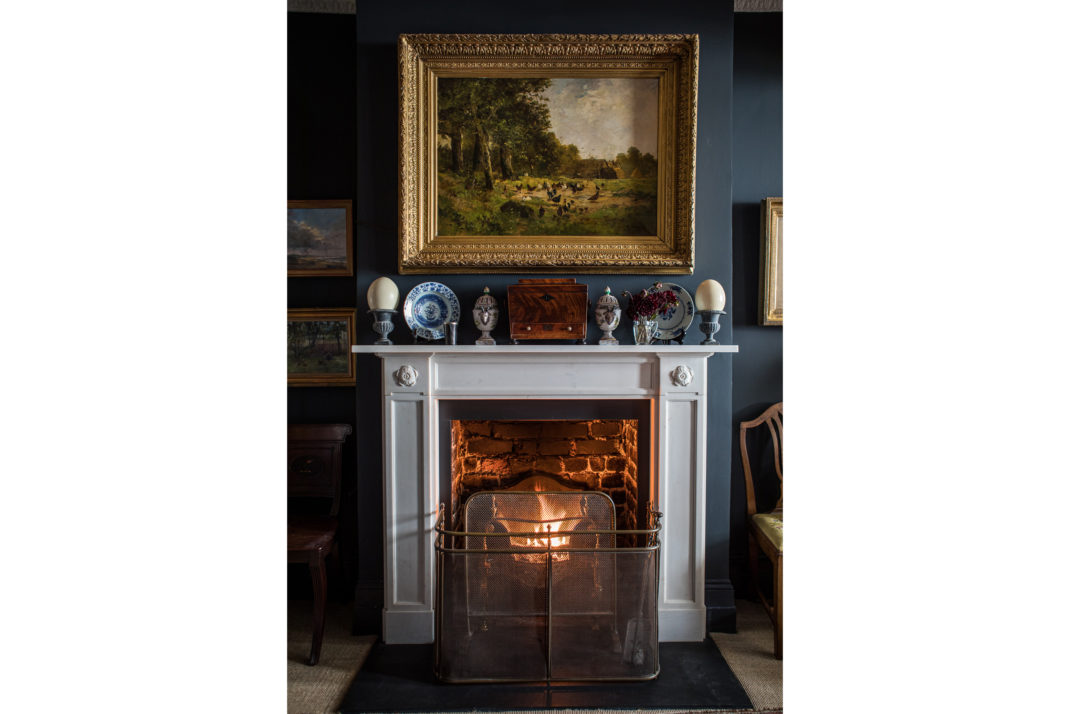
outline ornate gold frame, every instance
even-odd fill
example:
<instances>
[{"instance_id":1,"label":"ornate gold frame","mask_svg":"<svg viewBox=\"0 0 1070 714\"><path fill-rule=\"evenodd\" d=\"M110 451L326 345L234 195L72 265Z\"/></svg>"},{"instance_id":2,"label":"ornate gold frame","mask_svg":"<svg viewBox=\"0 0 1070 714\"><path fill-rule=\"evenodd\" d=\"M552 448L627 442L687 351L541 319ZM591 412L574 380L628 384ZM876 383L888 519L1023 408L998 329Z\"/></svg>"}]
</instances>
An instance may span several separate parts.
<instances>
[{"instance_id":1,"label":"ornate gold frame","mask_svg":"<svg viewBox=\"0 0 1070 714\"><path fill-rule=\"evenodd\" d=\"M762 200L761 234L762 238L760 263L762 267L762 282L760 294L760 324L766 326L783 326L783 199L779 197L772 197Z\"/></svg>"},{"instance_id":2,"label":"ornate gold frame","mask_svg":"<svg viewBox=\"0 0 1070 714\"><path fill-rule=\"evenodd\" d=\"M692 274L694 266L694 227L698 49L698 35L484 35L414 34L399 37L399 81L400 103L399 136L399 272L403 274L432 273L580 273ZM437 154L436 147L438 77L510 77L655 77L659 79L658 180L657 236L437 236Z\"/></svg>"}]
</instances>

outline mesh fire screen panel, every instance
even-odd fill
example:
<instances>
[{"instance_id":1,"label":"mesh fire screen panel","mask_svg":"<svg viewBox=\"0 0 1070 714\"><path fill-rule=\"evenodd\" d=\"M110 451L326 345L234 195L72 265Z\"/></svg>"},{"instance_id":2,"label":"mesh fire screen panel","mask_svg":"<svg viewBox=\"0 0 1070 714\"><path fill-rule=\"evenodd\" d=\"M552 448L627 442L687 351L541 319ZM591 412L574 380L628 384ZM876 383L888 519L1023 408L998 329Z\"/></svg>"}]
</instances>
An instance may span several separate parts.
<instances>
[{"instance_id":1,"label":"mesh fire screen panel","mask_svg":"<svg viewBox=\"0 0 1070 714\"><path fill-rule=\"evenodd\" d=\"M658 675L657 617L658 525L653 515L650 529L616 531L613 501L602 492L486 492L476 493L466 502L462 531L448 531L440 519L436 529L437 583L435 659L438 678L450 682L620 680L652 679Z\"/></svg>"}]
</instances>

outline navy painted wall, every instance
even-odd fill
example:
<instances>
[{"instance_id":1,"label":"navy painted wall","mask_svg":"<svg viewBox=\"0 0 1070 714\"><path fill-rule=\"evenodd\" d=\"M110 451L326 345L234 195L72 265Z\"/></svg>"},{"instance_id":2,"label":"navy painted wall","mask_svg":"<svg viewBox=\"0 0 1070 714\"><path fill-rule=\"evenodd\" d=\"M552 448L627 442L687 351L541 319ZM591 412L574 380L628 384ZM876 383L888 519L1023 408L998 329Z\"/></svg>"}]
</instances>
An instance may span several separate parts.
<instances>
[{"instance_id":1,"label":"navy painted wall","mask_svg":"<svg viewBox=\"0 0 1070 714\"><path fill-rule=\"evenodd\" d=\"M732 109L733 16L731 2L662 2L653 13L648 2L614 2L613 10L581 4L545 8L536 13L504 14L499 3L476 2L453 6L423 0L402 4L358 3L355 49L352 44L353 16L290 14L289 65L290 97L290 198L353 198L356 208L356 279L289 279L291 307L354 306L358 308L358 342L371 343L374 338L364 311L367 286L380 274L392 277L404 293L419 282L437 277L397 275L397 87L396 40L402 32L579 32L602 33L645 32L694 32L700 34L699 105L695 275L666 277L692 290L706 276L719 279L735 304L732 228L733 152ZM362 356L358 361L358 388L290 389L290 421L351 421L356 427L357 454L354 502L360 537L343 545L358 552L356 576L358 603L373 605L382 581L380 414L378 358ZM726 607L720 614L730 617L732 592L728 582L729 533L723 526L729 510L731 457L734 430L733 365L741 356L713 358L709 364L707 551L708 604ZM500 299L519 275L441 275L467 309L487 284ZM655 276L574 276L596 295L606 283L617 293L647 286ZM718 337L725 343L736 341L733 327L737 314L734 303ZM478 335L470 321L462 324L460 340L469 343ZM342 96L352 85L356 65L356 107ZM394 336L399 343L412 339L399 319ZM691 344L702 340L696 328L686 339ZM355 62L342 65L355 50Z\"/></svg>"},{"instance_id":2,"label":"navy painted wall","mask_svg":"<svg viewBox=\"0 0 1070 714\"><path fill-rule=\"evenodd\" d=\"M738 448L738 423L755 417L771 404L783 400L782 365L782 328L759 325L760 249L760 201L765 197L782 196L782 13L740 13L735 16L733 87L733 196L732 203L733 245L733 301L731 310L735 341L741 346L733 366L732 437L732 579L738 588L744 583L747 552L744 484Z\"/></svg>"},{"instance_id":3,"label":"navy painted wall","mask_svg":"<svg viewBox=\"0 0 1070 714\"><path fill-rule=\"evenodd\" d=\"M356 196L356 70L355 17L351 15L288 13L288 164L288 198L293 199L344 199ZM328 577L332 596L349 598L355 585L357 557L355 439L351 436L343 450L343 500L340 507L339 558L344 566L341 577ZM304 387L288 389L288 423L355 423L356 400L354 387ZM354 307L356 277L288 278L288 307ZM311 594L306 566L298 565L289 567L289 592L291 597Z\"/></svg>"}]
</instances>

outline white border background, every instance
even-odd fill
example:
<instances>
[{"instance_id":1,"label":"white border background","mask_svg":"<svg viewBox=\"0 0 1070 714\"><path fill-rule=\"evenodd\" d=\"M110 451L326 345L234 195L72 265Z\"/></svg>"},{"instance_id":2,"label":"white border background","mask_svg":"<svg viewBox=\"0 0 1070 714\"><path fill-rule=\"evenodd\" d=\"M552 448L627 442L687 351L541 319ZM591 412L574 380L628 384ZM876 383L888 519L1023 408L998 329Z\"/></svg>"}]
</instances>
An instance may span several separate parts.
<instances>
[{"instance_id":1,"label":"white border background","mask_svg":"<svg viewBox=\"0 0 1070 714\"><path fill-rule=\"evenodd\" d=\"M7 7L0 32L5 105L0 168L3 183L4 485L0 515L8 561L2 624L5 710L48 711L74 707L118 712L283 711L285 707L285 601L283 453L285 421L283 214L286 196L286 18L282 4L197 2L166 5L54 2ZM786 701L788 712L1052 711L1064 705L1062 644L1068 635L1062 551L1068 472L1064 450L1067 383L1062 323L1068 234L1058 208L1067 193L1066 10L1063 4L809 2L788 8L785 24L785 183L790 228L786 259L786 394L791 424L788 451L791 556L787 563Z\"/></svg>"}]
</instances>

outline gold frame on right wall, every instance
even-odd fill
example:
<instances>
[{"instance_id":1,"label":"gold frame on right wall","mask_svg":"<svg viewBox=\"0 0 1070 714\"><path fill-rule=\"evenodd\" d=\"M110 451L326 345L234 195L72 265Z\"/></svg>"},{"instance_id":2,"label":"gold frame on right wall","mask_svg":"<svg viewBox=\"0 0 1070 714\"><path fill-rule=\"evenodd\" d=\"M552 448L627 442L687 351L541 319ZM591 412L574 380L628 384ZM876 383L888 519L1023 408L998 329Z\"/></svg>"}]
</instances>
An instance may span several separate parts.
<instances>
[{"instance_id":1,"label":"gold frame on right wall","mask_svg":"<svg viewBox=\"0 0 1070 714\"><path fill-rule=\"evenodd\" d=\"M783 326L783 197L770 197L762 201L761 233L762 237L760 262L762 266L762 281L759 298L760 324L764 326Z\"/></svg>"}]
</instances>

